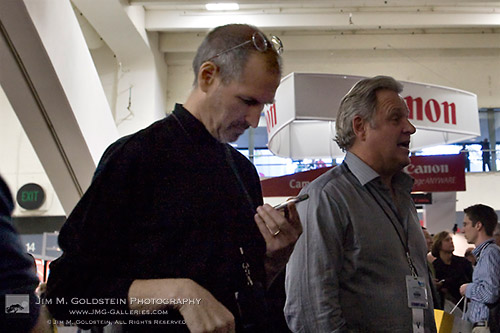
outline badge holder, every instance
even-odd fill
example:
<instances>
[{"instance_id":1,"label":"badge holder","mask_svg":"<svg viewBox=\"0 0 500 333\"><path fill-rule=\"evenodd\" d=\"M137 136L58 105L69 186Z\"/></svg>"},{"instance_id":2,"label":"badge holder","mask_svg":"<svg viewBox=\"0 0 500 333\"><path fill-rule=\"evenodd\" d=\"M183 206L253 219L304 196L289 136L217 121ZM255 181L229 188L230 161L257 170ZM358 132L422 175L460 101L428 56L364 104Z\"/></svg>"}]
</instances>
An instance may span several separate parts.
<instances>
[{"instance_id":1,"label":"badge holder","mask_svg":"<svg viewBox=\"0 0 500 333\"><path fill-rule=\"evenodd\" d=\"M408 275L406 278L406 283L408 299L408 306L412 309L413 327L413 333L424 333L424 309L427 309L429 305L425 279L421 277Z\"/></svg>"}]
</instances>

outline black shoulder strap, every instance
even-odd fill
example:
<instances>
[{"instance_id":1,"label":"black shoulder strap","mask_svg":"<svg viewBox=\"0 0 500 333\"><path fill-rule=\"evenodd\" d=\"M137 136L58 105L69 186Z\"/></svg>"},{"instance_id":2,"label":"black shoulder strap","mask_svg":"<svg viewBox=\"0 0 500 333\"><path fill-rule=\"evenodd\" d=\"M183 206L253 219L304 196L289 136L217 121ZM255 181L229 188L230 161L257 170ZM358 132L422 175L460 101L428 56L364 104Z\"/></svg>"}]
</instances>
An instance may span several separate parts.
<instances>
[{"instance_id":1,"label":"black shoulder strap","mask_svg":"<svg viewBox=\"0 0 500 333\"><path fill-rule=\"evenodd\" d=\"M247 190L241 178L238 170L235 163L230 149L228 145L226 143L225 147L226 159L232 170L240 186L252 211L255 211L255 206L252 199Z\"/></svg>"}]
</instances>

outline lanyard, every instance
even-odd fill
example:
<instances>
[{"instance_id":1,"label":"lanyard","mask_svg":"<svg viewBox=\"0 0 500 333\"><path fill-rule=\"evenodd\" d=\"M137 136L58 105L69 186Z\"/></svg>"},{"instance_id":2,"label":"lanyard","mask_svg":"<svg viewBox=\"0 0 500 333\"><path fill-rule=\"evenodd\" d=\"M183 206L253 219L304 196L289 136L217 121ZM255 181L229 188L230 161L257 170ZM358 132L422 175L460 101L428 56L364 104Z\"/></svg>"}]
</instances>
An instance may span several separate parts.
<instances>
[{"instance_id":1,"label":"lanyard","mask_svg":"<svg viewBox=\"0 0 500 333\"><path fill-rule=\"evenodd\" d=\"M247 202L250 209L255 213L254 204L252 199L247 190L245 185L242 180L233 158L231 154L231 151L228 145L226 144L224 148L226 156L226 160L230 166L234 175L236 178L239 185L245 196Z\"/></svg>"},{"instance_id":2,"label":"lanyard","mask_svg":"<svg viewBox=\"0 0 500 333\"><path fill-rule=\"evenodd\" d=\"M228 145L225 145L226 160L231 167L232 171L236 178L238 183L246 198L247 203L250 209L255 213L253 201L247 190L245 185L242 180L233 158L231 154L231 151ZM241 254L242 266L247 282L247 286L253 287L254 283L251 277L250 265L245 255L244 250L240 245L239 250Z\"/></svg>"},{"instance_id":3,"label":"lanyard","mask_svg":"<svg viewBox=\"0 0 500 333\"><path fill-rule=\"evenodd\" d=\"M395 230L402 245L405 251L406 258L413 278L416 279L418 278L417 272L410 255L408 244L408 231L405 232L403 227L397 218L397 215L390 206L390 204L382 197L383 202L387 208L380 202L370 188L370 184L367 184L366 188L390 221ZM425 333L424 321L424 310L421 308L411 307L412 315L412 333ZM402 234L402 233L404 233L404 239ZM407 289L408 287L408 281L407 283Z\"/></svg>"},{"instance_id":4,"label":"lanyard","mask_svg":"<svg viewBox=\"0 0 500 333\"><path fill-rule=\"evenodd\" d=\"M408 233L403 230L402 224L398 221L397 217L387 202L383 198L385 205L389 206L386 208L383 206L369 187L367 183L366 188L375 201L379 206L382 210L391 223L394 228L403 247L405 251L406 258L411 272L412 276L417 277L418 275L415 267L411 258L410 251L408 245ZM405 234L403 239L402 231ZM388 211L389 208L390 214Z\"/></svg>"},{"instance_id":5,"label":"lanyard","mask_svg":"<svg viewBox=\"0 0 500 333\"><path fill-rule=\"evenodd\" d=\"M246 188L241 178L236 166L229 147L227 144L224 144L224 148L227 162L230 166L232 171L235 176L238 183L240 187L243 192L250 210L255 213L253 201ZM241 255L241 266L245 275L246 279L246 284L249 286L253 286L254 283L251 277L250 266L246 258L243 247L239 245L239 251ZM174 118L182 130L186 135L191 142L192 142L191 138L188 131L186 130L181 122L174 113L169 114Z\"/></svg>"}]
</instances>

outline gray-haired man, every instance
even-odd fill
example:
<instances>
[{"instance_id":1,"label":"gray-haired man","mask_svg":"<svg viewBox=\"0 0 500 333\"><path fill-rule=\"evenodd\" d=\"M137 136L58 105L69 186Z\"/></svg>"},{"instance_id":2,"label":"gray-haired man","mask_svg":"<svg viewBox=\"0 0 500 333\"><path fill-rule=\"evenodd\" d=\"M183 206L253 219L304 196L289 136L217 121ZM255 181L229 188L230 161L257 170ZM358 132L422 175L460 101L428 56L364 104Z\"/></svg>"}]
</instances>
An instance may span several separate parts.
<instances>
[{"instance_id":1,"label":"gray-haired man","mask_svg":"<svg viewBox=\"0 0 500 333\"><path fill-rule=\"evenodd\" d=\"M285 314L289 327L295 332L436 332L429 277L426 261L427 247L410 193L414 181L401 170L410 163L409 154L410 137L416 129L408 120L408 108L399 93L403 90L401 84L389 77L379 76L358 82L342 100L336 122L336 141L347 153L344 163L319 177L302 191L309 194L310 199L298 207L304 232L299 240L287 266L286 285L287 297Z\"/></svg>"}]
</instances>

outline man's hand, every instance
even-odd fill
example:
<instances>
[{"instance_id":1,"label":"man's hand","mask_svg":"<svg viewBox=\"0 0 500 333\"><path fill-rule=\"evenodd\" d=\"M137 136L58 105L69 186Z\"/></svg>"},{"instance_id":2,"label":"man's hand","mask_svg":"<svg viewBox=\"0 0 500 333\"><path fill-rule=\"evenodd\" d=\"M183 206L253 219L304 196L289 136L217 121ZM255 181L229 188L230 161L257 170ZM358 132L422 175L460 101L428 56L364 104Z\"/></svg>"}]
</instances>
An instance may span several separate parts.
<instances>
[{"instance_id":1,"label":"man's hand","mask_svg":"<svg viewBox=\"0 0 500 333\"><path fill-rule=\"evenodd\" d=\"M235 332L235 319L231 312L215 299L210 292L192 280L188 279L153 279L151 280L135 280L132 284L129 290L129 305L132 310L142 310L147 308L151 310L158 309L165 305L144 305L144 302L130 302L130 299L165 298L200 300L200 303L190 304L187 303L174 307L183 317L190 331L198 333L205 332L230 333Z\"/></svg>"},{"instance_id":2,"label":"man's hand","mask_svg":"<svg viewBox=\"0 0 500 333\"><path fill-rule=\"evenodd\" d=\"M185 321L191 333L192 332L235 332L235 320L233 315L205 289L190 279L191 284L188 288L192 291L188 294L188 298L197 298L201 299L200 304L183 304L178 309Z\"/></svg>"},{"instance_id":3,"label":"man's hand","mask_svg":"<svg viewBox=\"0 0 500 333\"><path fill-rule=\"evenodd\" d=\"M469 284L462 284L460 287L460 292L461 296L465 296L466 289L468 285Z\"/></svg>"},{"instance_id":4,"label":"man's hand","mask_svg":"<svg viewBox=\"0 0 500 333\"><path fill-rule=\"evenodd\" d=\"M440 280L439 280L435 278L434 280L433 278L433 282L436 288L439 290L441 289L444 283L444 279Z\"/></svg>"},{"instance_id":5,"label":"man's hand","mask_svg":"<svg viewBox=\"0 0 500 333\"><path fill-rule=\"evenodd\" d=\"M266 256L265 265L268 278L268 287L276 275L286 264L302 231L302 227L298 213L295 204L291 203L285 208L284 215L268 204L257 207L257 213L254 218L260 231L266 242Z\"/></svg>"}]
</instances>

